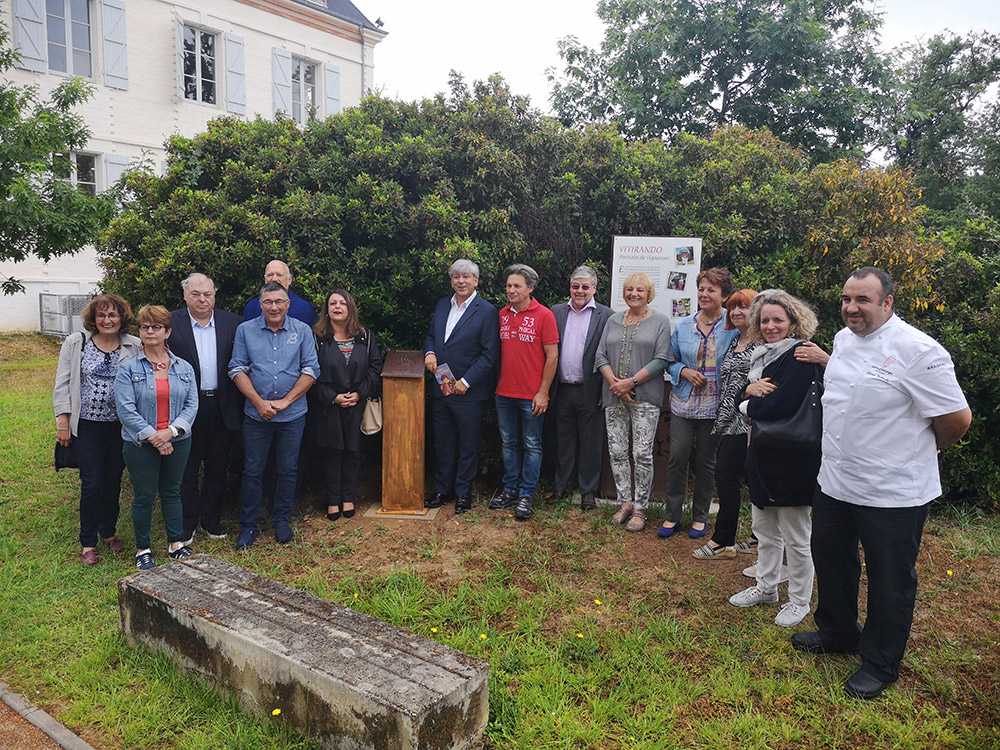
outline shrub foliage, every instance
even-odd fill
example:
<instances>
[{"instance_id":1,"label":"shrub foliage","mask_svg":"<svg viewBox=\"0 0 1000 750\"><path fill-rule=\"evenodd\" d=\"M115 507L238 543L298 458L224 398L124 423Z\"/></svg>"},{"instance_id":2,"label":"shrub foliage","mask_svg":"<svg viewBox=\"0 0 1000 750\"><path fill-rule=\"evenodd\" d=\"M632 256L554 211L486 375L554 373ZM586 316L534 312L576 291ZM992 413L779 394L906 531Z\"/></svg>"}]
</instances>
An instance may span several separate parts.
<instances>
[{"instance_id":1,"label":"shrub foliage","mask_svg":"<svg viewBox=\"0 0 1000 750\"><path fill-rule=\"evenodd\" d=\"M171 139L165 177L139 171L130 174L125 208L106 234L101 251L107 287L136 301L181 305L180 279L195 270L210 274L219 286L219 306L239 311L258 288L268 259L283 258L292 265L297 292L318 305L334 286L345 286L357 297L364 324L374 327L388 348L420 348L435 300L449 291L445 269L457 257L475 258L482 270L480 293L503 305L502 269L511 262L528 262L541 274L537 295L547 305L564 298L570 269L585 261L598 268L603 279L598 298L608 301L607 275L613 234L703 236L706 265L728 265L742 286L782 286L817 305L823 325L819 338L826 345L839 326L839 291L848 272L863 264L883 266L899 281L899 313L938 334L950 348L967 380L989 371L992 390L971 389L978 421L973 435L996 446L999 425L985 413L995 409L997 337L979 326L987 299L993 333L999 332L995 255L960 248L990 237L995 250L1000 233L994 224L938 237L926 231L910 175L903 171L872 169L845 160L813 167L803 154L765 131L727 126L704 136L681 135L671 146L661 141L628 142L606 125L573 130L539 114L496 77L470 87L455 77L449 95L409 104L369 96L359 107L301 129L289 121L217 119L201 136ZM947 473L952 491L983 498L996 492L976 475L998 472L1000 457L979 446L983 459L972 458L970 447L953 448ZM962 288L966 279L975 283L977 299L967 299ZM975 340L975 357L964 349Z\"/></svg>"}]
</instances>

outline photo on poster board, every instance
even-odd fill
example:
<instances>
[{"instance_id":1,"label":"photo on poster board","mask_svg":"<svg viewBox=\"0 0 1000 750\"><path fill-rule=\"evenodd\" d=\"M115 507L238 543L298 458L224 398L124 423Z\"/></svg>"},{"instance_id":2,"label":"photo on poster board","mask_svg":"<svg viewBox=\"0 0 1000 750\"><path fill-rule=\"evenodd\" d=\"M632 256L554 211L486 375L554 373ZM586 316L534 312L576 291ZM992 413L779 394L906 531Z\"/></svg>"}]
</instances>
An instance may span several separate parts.
<instances>
[{"instance_id":1,"label":"photo on poster board","mask_svg":"<svg viewBox=\"0 0 1000 750\"><path fill-rule=\"evenodd\" d=\"M680 237L640 237L615 235L613 239L611 292L609 305L613 310L622 311L627 307L622 296L623 283L632 273L645 272L652 280L655 290L655 295L650 307L670 318L672 322L691 314L696 310L696 279L701 267L702 238Z\"/></svg>"}]
</instances>

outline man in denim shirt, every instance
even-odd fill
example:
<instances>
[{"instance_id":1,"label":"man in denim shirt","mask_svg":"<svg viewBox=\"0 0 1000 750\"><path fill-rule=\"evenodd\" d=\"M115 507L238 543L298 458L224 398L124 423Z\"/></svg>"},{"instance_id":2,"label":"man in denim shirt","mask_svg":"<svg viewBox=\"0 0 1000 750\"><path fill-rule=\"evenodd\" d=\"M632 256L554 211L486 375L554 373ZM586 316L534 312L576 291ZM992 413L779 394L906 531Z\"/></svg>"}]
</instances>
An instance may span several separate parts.
<instances>
[{"instance_id":1,"label":"man in denim shirt","mask_svg":"<svg viewBox=\"0 0 1000 750\"><path fill-rule=\"evenodd\" d=\"M312 332L308 325L288 316L289 298L287 290L279 282L269 282L261 288L260 302L264 315L238 326L228 375L246 398L243 427L245 457L240 518L241 532L237 545L240 550L251 547L259 534L257 521L262 499L262 474L272 443L276 446L277 479L272 515L277 541L284 544L292 540L293 534L289 524L297 478L298 455L306 418L307 402L303 397L317 377L319 368Z\"/></svg>"}]
</instances>

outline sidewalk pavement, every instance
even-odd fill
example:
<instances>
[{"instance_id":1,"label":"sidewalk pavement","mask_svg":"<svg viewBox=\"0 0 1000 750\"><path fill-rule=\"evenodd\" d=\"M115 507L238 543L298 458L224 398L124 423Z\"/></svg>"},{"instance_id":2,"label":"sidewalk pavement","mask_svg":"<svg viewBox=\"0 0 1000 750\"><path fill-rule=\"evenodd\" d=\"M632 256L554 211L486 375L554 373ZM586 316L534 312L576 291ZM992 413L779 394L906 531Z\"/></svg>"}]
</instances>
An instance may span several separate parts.
<instances>
[{"instance_id":1,"label":"sidewalk pavement","mask_svg":"<svg viewBox=\"0 0 1000 750\"><path fill-rule=\"evenodd\" d=\"M32 704L19 694L9 690L5 684L0 681L0 748L12 747L21 750L95 750L91 745L83 740L47 713Z\"/></svg>"}]
</instances>

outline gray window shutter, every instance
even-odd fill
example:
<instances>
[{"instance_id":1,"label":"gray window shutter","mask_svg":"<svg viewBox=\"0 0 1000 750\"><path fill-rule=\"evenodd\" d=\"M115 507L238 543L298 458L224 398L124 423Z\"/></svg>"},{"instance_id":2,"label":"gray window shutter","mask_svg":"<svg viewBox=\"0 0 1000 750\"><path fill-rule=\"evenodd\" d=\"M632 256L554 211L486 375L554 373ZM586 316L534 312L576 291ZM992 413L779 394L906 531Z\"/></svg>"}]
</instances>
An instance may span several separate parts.
<instances>
[{"instance_id":1,"label":"gray window shutter","mask_svg":"<svg viewBox=\"0 0 1000 750\"><path fill-rule=\"evenodd\" d=\"M290 115L292 109L291 104L292 93L291 86L291 68L292 56L289 51L273 47L273 110L275 115L280 111Z\"/></svg>"},{"instance_id":2,"label":"gray window shutter","mask_svg":"<svg viewBox=\"0 0 1000 750\"><path fill-rule=\"evenodd\" d=\"M246 115L246 94L244 50L244 41L242 37L226 33L225 37L226 47L226 57L227 79L226 89L227 93L227 108L230 113L241 115Z\"/></svg>"},{"instance_id":3,"label":"gray window shutter","mask_svg":"<svg viewBox=\"0 0 1000 750\"><path fill-rule=\"evenodd\" d=\"M102 26L104 41L104 84L109 87L124 90L128 90L128 78L125 8L123 0L102 0Z\"/></svg>"},{"instance_id":4,"label":"gray window shutter","mask_svg":"<svg viewBox=\"0 0 1000 750\"><path fill-rule=\"evenodd\" d=\"M110 154L105 154L107 177L107 184L106 188L109 189L123 176L128 169L130 164L130 158L122 155Z\"/></svg>"},{"instance_id":5,"label":"gray window shutter","mask_svg":"<svg viewBox=\"0 0 1000 750\"><path fill-rule=\"evenodd\" d=\"M47 68L46 45L46 39L44 21L44 5L43 0L13 0L13 12L14 18L13 37L14 45L20 53L19 67L36 72L46 72Z\"/></svg>"},{"instance_id":6,"label":"gray window shutter","mask_svg":"<svg viewBox=\"0 0 1000 750\"><path fill-rule=\"evenodd\" d=\"M184 82L184 56L183 43L184 21L178 14L175 14L175 55L176 77L176 89L177 97L181 100L185 99Z\"/></svg>"},{"instance_id":7,"label":"gray window shutter","mask_svg":"<svg viewBox=\"0 0 1000 750\"><path fill-rule=\"evenodd\" d=\"M325 115L330 116L341 112L340 89L340 67L327 64L324 65L325 75L325 84L326 104Z\"/></svg>"}]
</instances>

